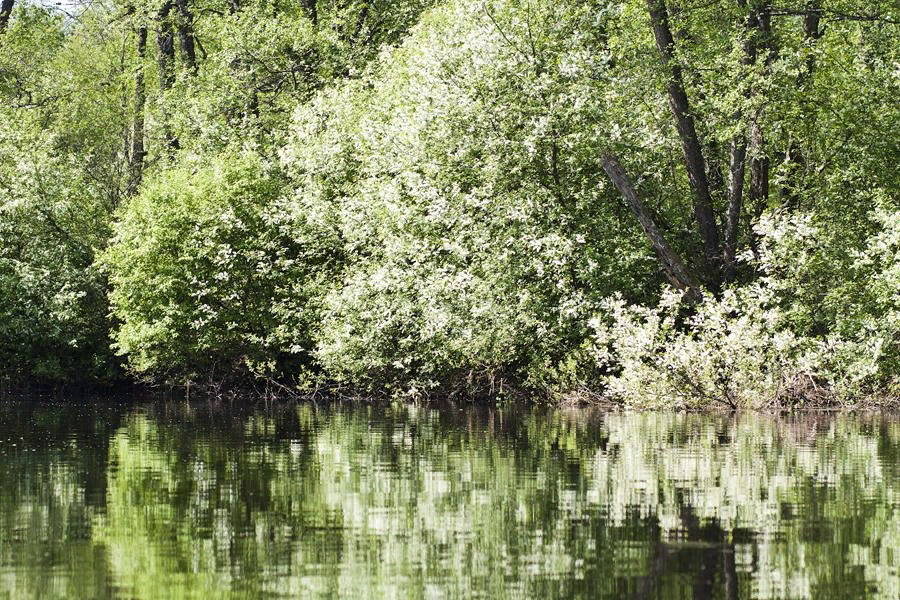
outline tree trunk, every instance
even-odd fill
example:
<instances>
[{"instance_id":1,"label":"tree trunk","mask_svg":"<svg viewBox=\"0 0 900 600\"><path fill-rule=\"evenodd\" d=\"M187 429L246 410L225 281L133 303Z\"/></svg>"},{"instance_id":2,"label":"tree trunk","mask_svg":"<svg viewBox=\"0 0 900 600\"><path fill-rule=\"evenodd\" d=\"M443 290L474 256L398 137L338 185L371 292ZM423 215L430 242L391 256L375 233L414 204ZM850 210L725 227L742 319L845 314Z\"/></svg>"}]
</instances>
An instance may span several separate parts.
<instances>
[{"instance_id":1,"label":"tree trunk","mask_svg":"<svg viewBox=\"0 0 900 600\"><path fill-rule=\"evenodd\" d=\"M160 93L164 96L166 91L171 88L175 80L175 64L174 41L169 16L173 7L172 0L167 0L163 5L158 13L157 44ZM178 149L180 145L178 138L173 134L168 124L167 111L163 101L163 131L167 146L171 152Z\"/></svg>"},{"instance_id":2,"label":"tree trunk","mask_svg":"<svg viewBox=\"0 0 900 600\"><path fill-rule=\"evenodd\" d=\"M745 169L747 149L747 143L745 135L739 135L732 140L730 152L728 203L726 214L726 224L724 254L723 259L725 270L725 281L730 281L734 276L738 234L743 201L743 190L745 175Z\"/></svg>"},{"instance_id":3,"label":"tree trunk","mask_svg":"<svg viewBox=\"0 0 900 600\"><path fill-rule=\"evenodd\" d=\"M770 186L769 182L770 166L770 160L767 154L765 135L761 126L762 108L753 115L750 127L749 151L750 155L750 179L749 198L752 209L752 220L757 221L768 205ZM776 58L777 50L772 39L771 24L771 4L766 0L759 7L752 9L759 33L759 40L757 44L757 54L765 52L764 64L767 68ZM757 252L757 237L751 232L751 247Z\"/></svg>"},{"instance_id":4,"label":"tree trunk","mask_svg":"<svg viewBox=\"0 0 900 600\"><path fill-rule=\"evenodd\" d=\"M0 3L0 33L3 33L7 28L12 9L13 9L15 0L2 0L2 3Z\"/></svg>"},{"instance_id":5,"label":"tree trunk","mask_svg":"<svg viewBox=\"0 0 900 600\"><path fill-rule=\"evenodd\" d=\"M712 203L703 155L684 85L681 69L674 56L674 41L670 27L667 9L664 0L647 0L650 17L657 48L667 71L668 82L667 87L669 104L676 121L676 126L681 142L688 175L694 198L694 214L703 240L706 263L705 268L714 284L718 283L719 234Z\"/></svg>"},{"instance_id":6,"label":"tree trunk","mask_svg":"<svg viewBox=\"0 0 900 600\"><path fill-rule=\"evenodd\" d=\"M317 0L306 0L306 6L309 17L313 25L316 26L317 24Z\"/></svg>"},{"instance_id":7,"label":"tree trunk","mask_svg":"<svg viewBox=\"0 0 900 600\"><path fill-rule=\"evenodd\" d=\"M362 31L364 25L369 13L370 7L369 2L365 2L362 8L358 17L353 36L352 41L354 44L359 42L358 39Z\"/></svg>"},{"instance_id":8,"label":"tree trunk","mask_svg":"<svg viewBox=\"0 0 900 600\"><path fill-rule=\"evenodd\" d=\"M658 258L666 277L675 288L686 292L686 298L692 301L699 301L703 297L702 287L698 279L686 267L679 256L668 244L650 212L638 196L627 175L615 155L607 154L604 158L604 170L620 193L628 206L637 218Z\"/></svg>"},{"instance_id":9,"label":"tree trunk","mask_svg":"<svg viewBox=\"0 0 900 600\"><path fill-rule=\"evenodd\" d=\"M806 12L804 19L804 32L807 43L811 45L813 44L824 35L824 31L820 29L821 9L821 0L812 0L807 3ZM815 56L811 54L807 57L806 73L801 74L801 83L803 83L803 78L811 76L815 69Z\"/></svg>"},{"instance_id":10,"label":"tree trunk","mask_svg":"<svg viewBox=\"0 0 900 600\"><path fill-rule=\"evenodd\" d=\"M187 0L176 0L178 11L178 23L179 43L181 55L187 66L188 71L192 74L196 74L196 56L193 32L193 16L187 5Z\"/></svg>"},{"instance_id":11,"label":"tree trunk","mask_svg":"<svg viewBox=\"0 0 900 600\"><path fill-rule=\"evenodd\" d=\"M135 99L130 164L130 174L129 191L133 192L140 184L142 177L143 162L145 157L144 136L144 108L146 99L143 63L145 57L148 32L146 25L142 25L137 31L137 50L139 62L139 66L135 76Z\"/></svg>"},{"instance_id":12,"label":"tree trunk","mask_svg":"<svg viewBox=\"0 0 900 600\"><path fill-rule=\"evenodd\" d=\"M767 206L769 193L769 173L770 163L769 159L765 154L765 137L756 118L751 125L750 146L751 162L750 160L751 176L749 195L750 202L752 209L754 222L758 220ZM755 252L757 248L756 235L752 235L751 240Z\"/></svg>"},{"instance_id":13,"label":"tree trunk","mask_svg":"<svg viewBox=\"0 0 900 600\"><path fill-rule=\"evenodd\" d=\"M761 109L759 114L755 115L751 127L750 145L751 155L751 173L750 196L755 218L758 219L768 204L769 187L770 160L767 153L765 136L760 124L761 116ZM765 65L769 66L775 60L776 50L772 39L770 6L769 2L764 2L755 12L761 39L759 49L766 52Z\"/></svg>"},{"instance_id":14,"label":"tree trunk","mask_svg":"<svg viewBox=\"0 0 900 600\"><path fill-rule=\"evenodd\" d=\"M156 32L157 40L160 91L164 92L171 88L174 83L175 74L174 69L174 41L169 18L170 13L173 7L171 0L167 0L163 5L158 14L158 24Z\"/></svg>"}]
</instances>

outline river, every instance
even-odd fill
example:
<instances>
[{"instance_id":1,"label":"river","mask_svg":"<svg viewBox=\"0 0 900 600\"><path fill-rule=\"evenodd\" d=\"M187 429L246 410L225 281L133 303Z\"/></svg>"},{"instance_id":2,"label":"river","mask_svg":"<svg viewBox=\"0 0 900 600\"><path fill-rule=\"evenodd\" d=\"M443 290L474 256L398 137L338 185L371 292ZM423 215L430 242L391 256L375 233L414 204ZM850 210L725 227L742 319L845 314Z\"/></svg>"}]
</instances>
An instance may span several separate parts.
<instances>
[{"instance_id":1,"label":"river","mask_svg":"<svg viewBox=\"0 0 900 600\"><path fill-rule=\"evenodd\" d=\"M900 598L900 420L876 415L806 415L605 413L537 409L298 404L269 409L227 409L181 403L39 402L6 399L0 403L0 598L416 598L723 598Z\"/></svg>"}]
</instances>

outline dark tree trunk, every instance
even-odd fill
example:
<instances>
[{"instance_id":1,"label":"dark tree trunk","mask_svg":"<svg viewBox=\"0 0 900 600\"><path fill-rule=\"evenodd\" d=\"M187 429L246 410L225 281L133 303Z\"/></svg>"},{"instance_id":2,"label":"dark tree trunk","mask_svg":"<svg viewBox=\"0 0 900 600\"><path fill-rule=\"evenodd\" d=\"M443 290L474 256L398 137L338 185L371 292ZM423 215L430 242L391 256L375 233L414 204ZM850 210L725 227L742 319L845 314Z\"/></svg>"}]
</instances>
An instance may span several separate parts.
<instances>
[{"instance_id":1,"label":"dark tree trunk","mask_svg":"<svg viewBox=\"0 0 900 600\"><path fill-rule=\"evenodd\" d=\"M824 35L824 31L820 29L821 9L821 0L812 0L807 3L806 12L804 19L804 32L806 41L811 45L813 44ZM815 69L815 56L810 54L807 60L807 68L805 74L801 74L801 78L811 76Z\"/></svg>"},{"instance_id":2,"label":"dark tree trunk","mask_svg":"<svg viewBox=\"0 0 900 600\"><path fill-rule=\"evenodd\" d=\"M769 177L770 161L765 152L765 138L758 121L754 120L751 126L750 144L751 154L751 177L749 195L753 212L754 220L760 217L768 204L769 188Z\"/></svg>"},{"instance_id":3,"label":"dark tree trunk","mask_svg":"<svg viewBox=\"0 0 900 600\"><path fill-rule=\"evenodd\" d=\"M317 0L306 0L306 6L309 17L314 26L316 26L318 18L317 13Z\"/></svg>"},{"instance_id":4,"label":"dark tree trunk","mask_svg":"<svg viewBox=\"0 0 900 600\"><path fill-rule=\"evenodd\" d=\"M0 33L3 33L7 28L12 9L13 9L15 0L2 0L2 3L0 3Z\"/></svg>"},{"instance_id":5,"label":"dark tree trunk","mask_svg":"<svg viewBox=\"0 0 900 600\"><path fill-rule=\"evenodd\" d=\"M196 56L193 32L193 16L187 5L187 0L176 0L178 11L178 27L180 52L190 74L196 74Z\"/></svg>"},{"instance_id":6,"label":"dark tree trunk","mask_svg":"<svg viewBox=\"0 0 900 600\"><path fill-rule=\"evenodd\" d=\"M367 1L363 6L357 19L355 30L353 36L353 42L355 43L359 41L358 39L361 33L364 26L369 13L370 7L369 3Z\"/></svg>"},{"instance_id":7,"label":"dark tree trunk","mask_svg":"<svg viewBox=\"0 0 900 600\"><path fill-rule=\"evenodd\" d=\"M133 192L140 184L142 178L143 162L145 157L144 136L144 108L146 99L143 63L145 57L148 32L146 25L142 25L137 31L137 51L140 65L135 76L135 99L130 164L131 173L128 191Z\"/></svg>"},{"instance_id":8,"label":"dark tree trunk","mask_svg":"<svg viewBox=\"0 0 900 600\"><path fill-rule=\"evenodd\" d=\"M604 157L604 170L610 178L630 209L636 216L658 259L666 277L675 288L686 292L686 297L691 301L699 301L703 295L701 283L686 267L679 256L667 243L652 214L642 202L615 155L609 154Z\"/></svg>"},{"instance_id":9,"label":"dark tree trunk","mask_svg":"<svg viewBox=\"0 0 900 600\"><path fill-rule=\"evenodd\" d=\"M174 42L171 25L169 18L173 5L171 0L167 0L163 5L158 14L157 39L160 91L164 92L171 88L174 83L175 76L174 63L175 59Z\"/></svg>"},{"instance_id":10,"label":"dark tree trunk","mask_svg":"<svg viewBox=\"0 0 900 600\"><path fill-rule=\"evenodd\" d=\"M761 110L753 116L750 126L749 152L750 156L750 178L749 199L751 207L753 221L757 221L767 207L770 189L769 178L771 161L768 156L765 136L760 123L762 117ZM771 25L771 4L767 0L752 10L759 35L756 50L756 54L764 53L764 63L767 68L776 59L777 49L772 38ZM751 244L755 253L758 246L756 236L751 232Z\"/></svg>"},{"instance_id":11,"label":"dark tree trunk","mask_svg":"<svg viewBox=\"0 0 900 600\"><path fill-rule=\"evenodd\" d=\"M708 182L703 155L684 85L681 68L674 55L674 41L670 27L667 9L664 0L647 0L649 13L658 51L666 68L668 98L682 145L686 167L694 198L694 215L703 240L707 271L714 284L718 284L719 235Z\"/></svg>"},{"instance_id":12,"label":"dark tree trunk","mask_svg":"<svg viewBox=\"0 0 900 600\"><path fill-rule=\"evenodd\" d=\"M723 260L725 268L725 280L731 280L734 275L740 217L743 203L743 190L745 175L745 169L747 149L747 141L743 134L735 137L732 141L730 152L728 202L726 214L724 255Z\"/></svg>"},{"instance_id":13,"label":"dark tree trunk","mask_svg":"<svg viewBox=\"0 0 900 600\"><path fill-rule=\"evenodd\" d=\"M167 0L163 5L158 13L157 44L160 91L163 95L171 88L175 80L175 63L174 38L169 17L173 7L172 0ZM167 107L163 106L164 117L163 131L166 140L166 144L171 152L178 149L180 145L178 138L172 132L168 124L168 119L165 115Z\"/></svg>"}]
</instances>

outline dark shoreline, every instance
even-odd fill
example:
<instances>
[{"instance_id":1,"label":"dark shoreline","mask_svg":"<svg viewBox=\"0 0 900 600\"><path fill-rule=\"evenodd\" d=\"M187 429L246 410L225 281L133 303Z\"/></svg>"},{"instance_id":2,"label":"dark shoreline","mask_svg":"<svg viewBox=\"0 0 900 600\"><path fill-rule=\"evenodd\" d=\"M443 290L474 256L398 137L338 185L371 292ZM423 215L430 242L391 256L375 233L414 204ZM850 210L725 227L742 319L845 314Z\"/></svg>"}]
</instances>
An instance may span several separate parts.
<instances>
[{"instance_id":1,"label":"dark shoreline","mask_svg":"<svg viewBox=\"0 0 900 600\"><path fill-rule=\"evenodd\" d=\"M494 408L515 411L535 408L613 411L734 414L747 413L778 415L807 414L870 413L900 414L900 398L887 394L876 393L855 402L840 403L829 393L820 393L812 398L801 398L791 404L774 403L756 408L738 407L716 404L692 408L650 408L630 405L626 402L614 400L599 391L582 388L563 392L532 390L519 386L507 386L498 393L486 393L482 390L461 390L457 387L448 386L420 394L398 394L396 390L332 385L310 390L295 389L275 381L238 379L210 384L180 385L148 382L132 379L122 379L112 382L68 382L44 380L37 378L0 378L0 401L15 401L138 404L177 402L219 410L270 409L302 403L326 406L357 404L381 406L399 403L451 411L478 408Z\"/></svg>"}]
</instances>

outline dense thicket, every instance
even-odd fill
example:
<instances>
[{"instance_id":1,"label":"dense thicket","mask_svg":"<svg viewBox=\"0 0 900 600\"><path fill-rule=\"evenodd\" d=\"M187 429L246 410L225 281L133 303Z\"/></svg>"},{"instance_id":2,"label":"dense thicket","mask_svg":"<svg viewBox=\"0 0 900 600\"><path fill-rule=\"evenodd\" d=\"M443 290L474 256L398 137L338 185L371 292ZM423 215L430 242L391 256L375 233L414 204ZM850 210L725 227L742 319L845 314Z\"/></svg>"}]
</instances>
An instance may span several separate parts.
<instances>
[{"instance_id":1,"label":"dense thicket","mask_svg":"<svg viewBox=\"0 0 900 600\"><path fill-rule=\"evenodd\" d=\"M95 3L75 16L17 3L0 29L0 79L3 161L0 165L0 346L7 376L113 377L120 362L134 376L172 382L263 378L296 388L330 384L400 393L502 393L514 386L554 392L589 391L638 405L749 406L893 394L900 371L900 205L900 103L900 7L894 2L829 1L519 0L222 2L167 0L144 3Z\"/></svg>"}]
</instances>

